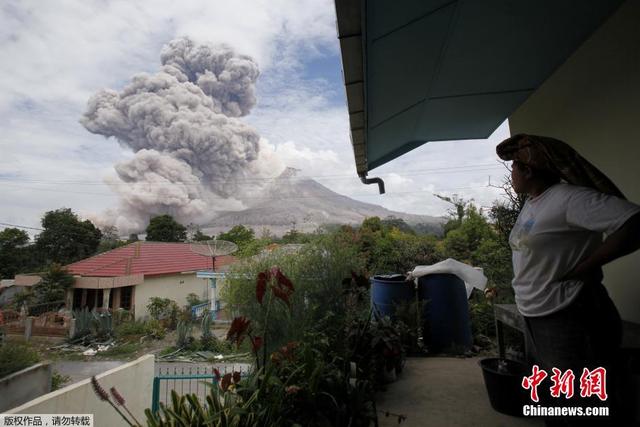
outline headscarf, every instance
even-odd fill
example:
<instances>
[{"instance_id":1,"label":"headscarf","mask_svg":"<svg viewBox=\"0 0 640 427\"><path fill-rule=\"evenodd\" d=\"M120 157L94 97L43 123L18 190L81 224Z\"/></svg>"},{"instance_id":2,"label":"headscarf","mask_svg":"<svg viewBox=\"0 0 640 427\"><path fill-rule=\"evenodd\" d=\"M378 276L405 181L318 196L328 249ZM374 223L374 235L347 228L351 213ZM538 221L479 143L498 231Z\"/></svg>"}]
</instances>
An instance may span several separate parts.
<instances>
[{"instance_id":1,"label":"headscarf","mask_svg":"<svg viewBox=\"0 0 640 427\"><path fill-rule=\"evenodd\" d=\"M569 184L593 188L601 192L626 199L623 194L608 177L583 157L569 145L562 141L549 137L524 134L517 134L501 142L496 148L497 155L503 160L511 160L520 162L533 168L554 173Z\"/></svg>"}]
</instances>

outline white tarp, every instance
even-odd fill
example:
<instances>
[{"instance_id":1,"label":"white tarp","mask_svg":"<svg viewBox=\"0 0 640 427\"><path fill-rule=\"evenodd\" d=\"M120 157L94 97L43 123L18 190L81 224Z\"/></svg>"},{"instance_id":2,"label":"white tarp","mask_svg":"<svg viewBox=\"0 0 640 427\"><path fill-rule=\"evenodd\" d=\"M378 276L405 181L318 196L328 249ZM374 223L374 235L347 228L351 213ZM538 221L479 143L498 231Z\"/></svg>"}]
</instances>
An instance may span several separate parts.
<instances>
[{"instance_id":1,"label":"white tarp","mask_svg":"<svg viewBox=\"0 0 640 427\"><path fill-rule=\"evenodd\" d=\"M455 275L465 282L467 294L467 298L469 298L474 287L482 291L486 288L487 279L481 269L463 263L451 258L445 260L435 264L427 266L417 266L408 274L408 280L413 279L417 282L420 277L431 274L442 274L446 273Z\"/></svg>"}]
</instances>

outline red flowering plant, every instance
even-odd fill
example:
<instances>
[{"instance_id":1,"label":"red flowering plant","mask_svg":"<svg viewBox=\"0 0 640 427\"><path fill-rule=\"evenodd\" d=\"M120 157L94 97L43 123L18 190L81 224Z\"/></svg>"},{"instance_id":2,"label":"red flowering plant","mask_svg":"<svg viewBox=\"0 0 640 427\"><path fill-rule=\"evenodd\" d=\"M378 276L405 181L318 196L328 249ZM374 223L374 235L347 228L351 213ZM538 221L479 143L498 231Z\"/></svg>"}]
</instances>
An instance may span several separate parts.
<instances>
[{"instance_id":1,"label":"red flowering plant","mask_svg":"<svg viewBox=\"0 0 640 427\"><path fill-rule=\"evenodd\" d=\"M290 298L294 291L294 286L291 280L283 273L279 267L275 266L267 270L258 273L256 280L256 299L265 312L264 319L263 331L261 335L254 334L250 321L244 317L237 317L233 319L232 323L227 335L227 340L239 346L247 335L251 342L251 347L256 359L256 369L266 365L267 357L267 349L266 340L269 317L274 298L278 299L289 308L291 307L291 302ZM259 353L262 348L262 357L261 359ZM265 296L267 296L267 300L265 304Z\"/></svg>"}]
</instances>

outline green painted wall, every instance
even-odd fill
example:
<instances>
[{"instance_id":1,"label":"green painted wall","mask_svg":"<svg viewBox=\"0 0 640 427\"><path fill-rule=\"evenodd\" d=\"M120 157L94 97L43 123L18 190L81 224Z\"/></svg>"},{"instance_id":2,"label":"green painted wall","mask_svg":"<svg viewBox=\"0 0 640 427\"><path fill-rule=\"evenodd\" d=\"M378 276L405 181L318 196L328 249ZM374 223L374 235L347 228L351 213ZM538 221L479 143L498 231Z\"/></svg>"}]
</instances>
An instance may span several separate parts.
<instances>
[{"instance_id":1,"label":"green painted wall","mask_svg":"<svg viewBox=\"0 0 640 427\"><path fill-rule=\"evenodd\" d=\"M553 136L570 144L611 178L630 200L640 204L640 24L640 1L628 0L612 17L509 118L511 133L529 133ZM640 253L636 253L612 263L605 268L605 284L624 319L640 323Z\"/></svg>"}]
</instances>

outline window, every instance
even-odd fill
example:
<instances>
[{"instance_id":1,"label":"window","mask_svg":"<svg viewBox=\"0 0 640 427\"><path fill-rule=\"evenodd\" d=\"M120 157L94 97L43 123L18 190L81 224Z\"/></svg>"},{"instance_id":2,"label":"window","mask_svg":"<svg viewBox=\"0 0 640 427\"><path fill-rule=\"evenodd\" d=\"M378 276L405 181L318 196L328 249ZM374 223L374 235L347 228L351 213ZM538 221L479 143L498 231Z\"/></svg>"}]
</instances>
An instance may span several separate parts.
<instances>
[{"instance_id":1,"label":"window","mask_svg":"<svg viewBox=\"0 0 640 427\"><path fill-rule=\"evenodd\" d=\"M133 286L129 286L121 288L120 307L127 310L131 310L132 306L133 292Z\"/></svg>"}]
</instances>

